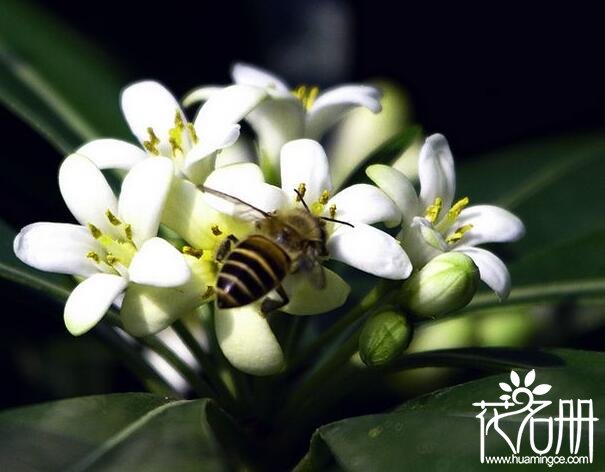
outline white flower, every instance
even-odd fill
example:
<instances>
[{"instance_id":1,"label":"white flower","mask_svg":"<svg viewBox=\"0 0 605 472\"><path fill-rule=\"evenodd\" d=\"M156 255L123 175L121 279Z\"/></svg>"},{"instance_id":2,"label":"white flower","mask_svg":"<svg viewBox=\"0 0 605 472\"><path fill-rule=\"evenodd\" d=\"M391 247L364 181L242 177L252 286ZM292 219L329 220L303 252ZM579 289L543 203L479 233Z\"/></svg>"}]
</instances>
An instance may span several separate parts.
<instances>
[{"instance_id":1,"label":"white flower","mask_svg":"<svg viewBox=\"0 0 605 472\"><path fill-rule=\"evenodd\" d=\"M299 190L314 215L346 221L354 226L326 221L327 245L330 257L377 276L394 279L405 279L412 269L409 259L396 239L369 225L385 221L396 226L401 218L399 210L381 190L371 185L361 184L347 188L333 196L327 157L320 144L307 138L287 143L281 151L281 188L265 183L260 168L252 163L232 165L215 170L205 182L204 187L223 192L267 212L284 211L293 208L304 208L295 191ZM229 310L218 310L215 319L218 340L226 357L240 370L257 375L275 374L283 367L283 353L265 317L260 314L260 301L245 307ZM345 302L350 288L336 273L324 268L326 278L325 288L314 286L308 273L291 274L284 279L283 285L290 301L282 310L290 314L309 315L331 311ZM206 192L206 200L217 209L245 220L253 220L266 217L247 207Z\"/></svg>"},{"instance_id":2,"label":"white flower","mask_svg":"<svg viewBox=\"0 0 605 472\"><path fill-rule=\"evenodd\" d=\"M101 172L92 162L83 156L72 155L67 157L61 166L59 174L60 190L67 206L80 225L60 223L35 223L24 227L14 240L14 252L24 263L41 270L72 275L85 278L70 294L65 307L64 316L67 328L73 335L80 335L92 328L103 316L112 303L119 304L123 291L127 294L133 286L148 289L152 287L180 287L189 282L191 272L182 255L166 241L156 237L164 205L174 174L171 160L161 157L147 159L135 165L128 173L123 182L118 200ZM146 313L125 313L124 306L121 313L127 317L144 318ZM181 313L171 312L172 320Z\"/></svg>"},{"instance_id":3,"label":"white flower","mask_svg":"<svg viewBox=\"0 0 605 472\"><path fill-rule=\"evenodd\" d=\"M257 87L242 85L235 85L223 88L201 107L192 123L188 122L178 102L165 87L155 81L142 81L129 86L122 91L121 104L123 113L132 132L140 142L142 148L126 142L114 139L100 139L89 142L77 150L77 154L89 157L100 169L109 168L129 169L136 163L150 156L164 156L173 159L177 175L184 177L198 184L214 169L215 161L218 151L233 145L239 136L239 121L266 97L266 93Z\"/></svg>"},{"instance_id":4,"label":"white flower","mask_svg":"<svg viewBox=\"0 0 605 472\"><path fill-rule=\"evenodd\" d=\"M268 167L278 171L280 150L286 142L300 138L309 138L318 140L351 109L358 107L364 107L376 113L381 110L379 90L374 87L358 84L343 85L320 92L317 87L301 86L293 90L280 78L269 72L250 65L239 63L232 68L232 78L236 84L252 86L268 91L270 97L248 115L246 119L257 134L261 150L261 165L264 169ZM202 87L191 92L183 101L187 105L214 97L220 87Z\"/></svg>"},{"instance_id":5,"label":"white flower","mask_svg":"<svg viewBox=\"0 0 605 472\"><path fill-rule=\"evenodd\" d=\"M479 268L481 279L502 298L507 297L510 290L510 276L504 263L493 253L475 246L490 242L506 242L518 240L523 236L525 229L520 219L505 209L490 205L467 206L470 200L466 197L454 202L455 188L455 172L453 158L446 139L442 135L436 134L428 137L420 152L419 164L420 195L418 196L411 183L402 173L388 166L382 165L369 166L366 173L382 190L392 198L402 212L403 218L402 230L399 236L415 267L419 269L435 256L448 251L460 251L469 256Z\"/></svg>"}]
</instances>

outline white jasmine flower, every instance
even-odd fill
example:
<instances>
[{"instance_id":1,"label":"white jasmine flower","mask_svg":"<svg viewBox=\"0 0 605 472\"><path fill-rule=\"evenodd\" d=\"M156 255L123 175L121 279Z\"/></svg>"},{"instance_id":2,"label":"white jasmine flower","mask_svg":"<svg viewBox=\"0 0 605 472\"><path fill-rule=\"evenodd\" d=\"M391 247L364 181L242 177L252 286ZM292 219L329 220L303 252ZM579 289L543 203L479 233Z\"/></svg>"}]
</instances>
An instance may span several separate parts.
<instances>
[{"instance_id":1,"label":"white jasmine flower","mask_svg":"<svg viewBox=\"0 0 605 472\"><path fill-rule=\"evenodd\" d=\"M265 70L247 64L237 63L232 69L232 78L236 84L252 86L268 91L269 98L245 117L258 136L261 153L261 167L279 175L279 157L281 148L286 142L300 138L309 138L318 140L349 111L357 107L364 107L376 113L381 110L379 90L374 87L358 84L342 85L320 92L318 87L300 86L294 90L279 77ZM202 87L191 92L183 101L187 105L214 97L220 87Z\"/></svg>"},{"instance_id":2,"label":"white jasmine flower","mask_svg":"<svg viewBox=\"0 0 605 472\"><path fill-rule=\"evenodd\" d=\"M101 172L89 159L78 155L67 156L59 171L59 188L67 206L80 225L60 223L35 223L24 227L14 240L14 252L24 263L41 270L71 275L85 278L71 293L65 306L64 317L67 328L73 335L80 335L92 328L103 316L112 303L119 301L126 290L126 299L131 288L138 287L149 290L153 287L181 287L191 279L191 272L181 254L165 240L156 237L161 215L174 173L171 160L161 157L144 160L132 167L124 179L119 199L114 194ZM127 313L124 306L121 314L135 318L145 317L145 313ZM172 311L172 319L180 314Z\"/></svg>"},{"instance_id":3,"label":"white jasmine flower","mask_svg":"<svg viewBox=\"0 0 605 472\"><path fill-rule=\"evenodd\" d=\"M388 166L376 164L367 168L367 174L397 204L403 215L402 231L399 236L415 267L419 269L435 256L448 251L460 251L469 256L479 268L481 279L502 298L507 297L510 290L510 276L504 263L494 253L475 247L483 243L516 241L523 236L525 229L520 219L505 209L491 205L468 206L469 200L467 196L455 202L455 172L453 158L446 139L442 135L436 134L426 139L419 156L420 195L418 196L411 183L402 173Z\"/></svg>"},{"instance_id":4,"label":"white jasmine flower","mask_svg":"<svg viewBox=\"0 0 605 472\"><path fill-rule=\"evenodd\" d=\"M164 156L174 160L176 174L198 184L214 169L217 152L234 144L239 136L239 121L266 97L265 91L256 87L237 85L226 87L219 91L201 107L192 123L188 122L178 102L166 88L157 82L151 81L142 81L129 86L122 91L121 103L123 114L132 132L140 143L141 147L115 139L100 139L89 142L77 150L78 154L88 157L101 169L108 168L128 169L141 160L151 156Z\"/></svg>"}]
</instances>

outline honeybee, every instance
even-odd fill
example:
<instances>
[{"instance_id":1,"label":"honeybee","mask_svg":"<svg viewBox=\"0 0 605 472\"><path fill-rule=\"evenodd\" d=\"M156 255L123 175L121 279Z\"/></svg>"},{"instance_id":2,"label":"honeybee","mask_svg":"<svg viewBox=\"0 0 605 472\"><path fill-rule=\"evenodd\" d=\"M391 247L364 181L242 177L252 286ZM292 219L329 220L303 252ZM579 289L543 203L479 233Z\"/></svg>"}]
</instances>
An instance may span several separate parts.
<instances>
[{"instance_id":1,"label":"honeybee","mask_svg":"<svg viewBox=\"0 0 605 472\"><path fill-rule=\"evenodd\" d=\"M321 262L328 257L327 242L326 221L354 226L349 223L331 218L315 215L310 211L299 190L294 190L304 208L294 208L281 211L266 212L238 198L202 185L203 191L245 206L261 216L255 223L255 231L240 242L234 235L229 235L217 249L216 261L221 264L215 288L218 307L223 309L242 307L258 300L275 290L281 299L277 300L267 297L261 305L261 311L266 314L290 303L288 296L281 283L287 275L304 272L309 274L314 284L320 289L325 286L325 276Z\"/></svg>"}]
</instances>

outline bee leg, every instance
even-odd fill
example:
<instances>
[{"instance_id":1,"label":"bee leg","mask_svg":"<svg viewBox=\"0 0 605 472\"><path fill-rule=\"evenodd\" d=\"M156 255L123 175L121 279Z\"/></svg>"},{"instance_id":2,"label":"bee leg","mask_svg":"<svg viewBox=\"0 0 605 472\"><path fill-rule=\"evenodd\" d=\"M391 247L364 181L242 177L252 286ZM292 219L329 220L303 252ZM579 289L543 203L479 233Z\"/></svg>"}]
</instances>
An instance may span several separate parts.
<instances>
[{"instance_id":1,"label":"bee leg","mask_svg":"<svg viewBox=\"0 0 605 472\"><path fill-rule=\"evenodd\" d=\"M215 258L217 262L222 262L229 253L230 253L232 245L237 243L238 239L232 234L230 234L221 242L216 252Z\"/></svg>"},{"instance_id":2,"label":"bee leg","mask_svg":"<svg viewBox=\"0 0 605 472\"><path fill-rule=\"evenodd\" d=\"M271 312L279 309L283 307L289 303L289 298L282 285L280 284L276 289L277 292L281 299L282 300L278 300L267 297L261 304L261 312L265 315Z\"/></svg>"}]
</instances>

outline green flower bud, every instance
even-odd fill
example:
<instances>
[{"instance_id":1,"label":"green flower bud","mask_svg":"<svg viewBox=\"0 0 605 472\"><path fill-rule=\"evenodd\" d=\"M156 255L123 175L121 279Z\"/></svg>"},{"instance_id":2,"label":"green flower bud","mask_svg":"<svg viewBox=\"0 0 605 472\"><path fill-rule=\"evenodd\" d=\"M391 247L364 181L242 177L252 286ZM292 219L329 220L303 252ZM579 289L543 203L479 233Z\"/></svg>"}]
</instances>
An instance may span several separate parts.
<instances>
[{"instance_id":1,"label":"green flower bud","mask_svg":"<svg viewBox=\"0 0 605 472\"><path fill-rule=\"evenodd\" d=\"M432 259L419 271L404 282L399 298L399 304L415 316L436 318L464 307L470 302L476 292L479 280L479 270L470 257L460 252L447 252Z\"/></svg>"},{"instance_id":2,"label":"green flower bud","mask_svg":"<svg viewBox=\"0 0 605 472\"><path fill-rule=\"evenodd\" d=\"M408 346L412 337L412 328L405 316L391 309L377 313L367 320L360 334L359 341L359 351L361 359L366 365L373 366L385 365L389 363L400 355Z\"/></svg>"}]
</instances>

